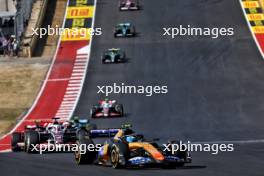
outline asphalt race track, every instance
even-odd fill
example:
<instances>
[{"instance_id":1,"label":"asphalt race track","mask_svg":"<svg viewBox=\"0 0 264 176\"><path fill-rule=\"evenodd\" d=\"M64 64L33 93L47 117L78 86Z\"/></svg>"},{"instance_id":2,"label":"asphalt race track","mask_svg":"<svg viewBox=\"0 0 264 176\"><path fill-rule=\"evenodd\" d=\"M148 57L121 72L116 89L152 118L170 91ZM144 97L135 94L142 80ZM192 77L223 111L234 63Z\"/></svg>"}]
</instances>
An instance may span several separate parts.
<instances>
[{"instance_id":1,"label":"asphalt race track","mask_svg":"<svg viewBox=\"0 0 264 176\"><path fill-rule=\"evenodd\" d=\"M72 154L58 154L30 155L23 153L8 153L0 155L0 165L1 175L18 176L37 175L41 176L48 175L79 176L94 175L99 176L110 175L141 176L145 175L158 176L200 176L237 176L263 176L264 172L263 164L264 152L264 135L263 120L264 108L264 64L251 36L238 1L234 0L140 0L144 10L136 12L119 12L117 6L118 0L98 0L96 15L95 26L103 28L103 35L94 37L90 62L86 81L82 95L75 114L83 118L89 117L89 108L104 96L97 93L97 85L111 85L115 82L130 85L168 85L169 93L165 95L155 95L151 97L146 97L142 95L126 95L114 94L109 97L120 101L124 106L126 117L122 118L93 120L99 127L117 127L126 122L132 123L136 131L150 138L160 137L162 141L171 138L193 141L213 142L218 141L235 141L235 152L225 152L214 155L203 152L192 152L193 163L181 168L171 170L157 169L115 170L111 168L98 166L77 166ZM174 39L163 36L163 27L174 27L181 24L199 27L235 27L235 33L234 37L221 37L217 39L212 39L208 37L178 37ZM112 65L102 65L100 58L103 50L114 47L119 47L125 50L129 58L128 63ZM119 39L113 39L113 26L120 22L130 22L134 24L138 33L137 38Z\"/></svg>"}]
</instances>

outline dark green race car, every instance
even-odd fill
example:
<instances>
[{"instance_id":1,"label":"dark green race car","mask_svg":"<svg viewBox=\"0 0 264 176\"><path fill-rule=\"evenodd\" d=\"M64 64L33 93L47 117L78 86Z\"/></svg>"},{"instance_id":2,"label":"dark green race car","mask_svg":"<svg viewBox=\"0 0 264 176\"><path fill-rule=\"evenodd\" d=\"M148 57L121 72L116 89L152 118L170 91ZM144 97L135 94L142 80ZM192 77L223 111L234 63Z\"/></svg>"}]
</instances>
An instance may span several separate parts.
<instances>
[{"instance_id":1,"label":"dark green race car","mask_svg":"<svg viewBox=\"0 0 264 176\"><path fill-rule=\"evenodd\" d=\"M134 25L133 27L130 23L122 23L118 24L115 28L114 33L114 37L134 37L136 34L135 29Z\"/></svg>"},{"instance_id":2,"label":"dark green race car","mask_svg":"<svg viewBox=\"0 0 264 176\"><path fill-rule=\"evenodd\" d=\"M126 56L125 57L125 52L118 48L111 48L113 49L109 49L103 54L102 58L102 62L103 64L108 63L120 63L125 62Z\"/></svg>"}]
</instances>

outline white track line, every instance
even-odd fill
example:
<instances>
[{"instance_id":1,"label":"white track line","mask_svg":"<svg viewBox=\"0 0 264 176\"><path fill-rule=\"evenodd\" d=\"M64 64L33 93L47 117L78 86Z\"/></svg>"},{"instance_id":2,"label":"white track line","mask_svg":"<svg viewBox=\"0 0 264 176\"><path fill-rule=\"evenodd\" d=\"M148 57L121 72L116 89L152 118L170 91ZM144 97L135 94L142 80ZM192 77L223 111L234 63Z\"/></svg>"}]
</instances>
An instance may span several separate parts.
<instances>
[{"instance_id":1,"label":"white track line","mask_svg":"<svg viewBox=\"0 0 264 176\"><path fill-rule=\"evenodd\" d=\"M70 82L69 82L68 86L71 87L80 87L81 86L80 83L76 83L74 84Z\"/></svg>"},{"instance_id":2,"label":"white track line","mask_svg":"<svg viewBox=\"0 0 264 176\"><path fill-rule=\"evenodd\" d=\"M199 142L193 142L191 143L200 144L251 144L264 143L264 139L252 139L250 140L239 140L223 141L215 141Z\"/></svg>"},{"instance_id":3,"label":"white track line","mask_svg":"<svg viewBox=\"0 0 264 176\"><path fill-rule=\"evenodd\" d=\"M72 111L73 110L73 106L71 107L62 107L58 110L60 111L62 110L65 111Z\"/></svg>"},{"instance_id":4,"label":"white track line","mask_svg":"<svg viewBox=\"0 0 264 176\"><path fill-rule=\"evenodd\" d=\"M4 150L0 151L0 153L9 153L13 151L9 149L8 150Z\"/></svg>"},{"instance_id":5,"label":"white track line","mask_svg":"<svg viewBox=\"0 0 264 176\"><path fill-rule=\"evenodd\" d=\"M77 98L77 96L75 95L65 95L64 98Z\"/></svg>"},{"instance_id":6,"label":"white track line","mask_svg":"<svg viewBox=\"0 0 264 176\"><path fill-rule=\"evenodd\" d=\"M73 72L84 72L86 70L82 69L73 69Z\"/></svg>"},{"instance_id":7,"label":"white track line","mask_svg":"<svg viewBox=\"0 0 264 176\"><path fill-rule=\"evenodd\" d=\"M73 69L85 69L85 66L74 66Z\"/></svg>"},{"instance_id":8,"label":"white track line","mask_svg":"<svg viewBox=\"0 0 264 176\"><path fill-rule=\"evenodd\" d=\"M84 55L78 55L77 54L76 59L85 59L86 61L88 54Z\"/></svg>"},{"instance_id":9,"label":"white track line","mask_svg":"<svg viewBox=\"0 0 264 176\"><path fill-rule=\"evenodd\" d=\"M85 74L83 73L74 73L71 75L76 76L83 76Z\"/></svg>"}]
</instances>

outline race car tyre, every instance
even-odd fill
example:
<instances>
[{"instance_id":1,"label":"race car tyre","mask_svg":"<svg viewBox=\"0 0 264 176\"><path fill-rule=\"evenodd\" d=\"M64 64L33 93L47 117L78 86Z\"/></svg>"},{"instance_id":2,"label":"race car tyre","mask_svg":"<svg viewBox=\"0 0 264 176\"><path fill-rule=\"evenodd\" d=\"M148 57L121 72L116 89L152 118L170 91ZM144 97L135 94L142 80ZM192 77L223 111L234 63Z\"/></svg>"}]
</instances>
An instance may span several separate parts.
<instances>
[{"instance_id":1,"label":"race car tyre","mask_svg":"<svg viewBox=\"0 0 264 176\"><path fill-rule=\"evenodd\" d=\"M105 56L102 56L101 59L101 60L104 65L105 61Z\"/></svg>"},{"instance_id":2,"label":"race car tyre","mask_svg":"<svg viewBox=\"0 0 264 176\"><path fill-rule=\"evenodd\" d=\"M120 113L121 118L124 114L123 107L123 105L122 104L117 104L115 107L116 112Z\"/></svg>"},{"instance_id":3,"label":"race car tyre","mask_svg":"<svg viewBox=\"0 0 264 176\"><path fill-rule=\"evenodd\" d=\"M133 25L133 30L131 31L132 33L132 37L135 37L136 35L136 31L134 26Z\"/></svg>"},{"instance_id":4,"label":"race car tyre","mask_svg":"<svg viewBox=\"0 0 264 176\"><path fill-rule=\"evenodd\" d=\"M119 7L119 11L122 11L122 2L120 0L118 6Z\"/></svg>"},{"instance_id":5,"label":"race car tyre","mask_svg":"<svg viewBox=\"0 0 264 176\"><path fill-rule=\"evenodd\" d=\"M114 143L111 148L110 157L111 163L113 168L117 169L126 167L127 162L129 158L129 148L127 144L120 142L116 143Z\"/></svg>"},{"instance_id":6,"label":"race car tyre","mask_svg":"<svg viewBox=\"0 0 264 176\"><path fill-rule=\"evenodd\" d=\"M93 164L94 161L96 157L96 153L97 152L93 151L87 149L88 147L86 149L86 151L82 151L80 150L84 147L80 147L83 146L94 145L94 142L88 137L83 136L83 137L80 138L82 139L77 140L76 143L78 146L78 151L74 152L75 159L78 165L89 164Z\"/></svg>"},{"instance_id":7,"label":"race car tyre","mask_svg":"<svg viewBox=\"0 0 264 176\"><path fill-rule=\"evenodd\" d=\"M163 169L175 169L176 167L177 166L173 163L166 163L168 164L164 164L160 167Z\"/></svg>"},{"instance_id":8,"label":"race car tyre","mask_svg":"<svg viewBox=\"0 0 264 176\"><path fill-rule=\"evenodd\" d=\"M38 132L34 131L29 131L25 133L25 152L30 153L34 153L38 152L33 150L35 145L39 144L39 136Z\"/></svg>"},{"instance_id":9,"label":"race car tyre","mask_svg":"<svg viewBox=\"0 0 264 176\"><path fill-rule=\"evenodd\" d=\"M92 109L90 111L90 117L93 118L94 118L96 113L97 109L96 107L92 107Z\"/></svg>"},{"instance_id":10,"label":"race car tyre","mask_svg":"<svg viewBox=\"0 0 264 176\"><path fill-rule=\"evenodd\" d=\"M178 167L182 167L186 164L184 163L169 163L162 165L161 169L162 168L163 169L174 169Z\"/></svg>"},{"instance_id":11,"label":"race car tyre","mask_svg":"<svg viewBox=\"0 0 264 176\"><path fill-rule=\"evenodd\" d=\"M115 56L114 61L114 63L118 63L120 59L120 56Z\"/></svg>"},{"instance_id":12,"label":"race car tyre","mask_svg":"<svg viewBox=\"0 0 264 176\"><path fill-rule=\"evenodd\" d=\"M186 159L187 155L187 151L178 151L173 155L181 159ZM173 142L172 143L172 144L176 144L180 145L180 142L179 141L175 141ZM179 166L183 164L181 163L180 163L176 166L180 165Z\"/></svg>"},{"instance_id":13,"label":"race car tyre","mask_svg":"<svg viewBox=\"0 0 264 176\"><path fill-rule=\"evenodd\" d=\"M126 53L124 51L122 58L120 58L124 61L126 58Z\"/></svg>"},{"instance_id":14,"label":"race car tyre","mask_svg":"<svg viewBox=\"0 0 264 176\"><path fill-rule=\"evenodd\" d=\"M96 130L97 128L96 124L88 124L86 128L88 131L92 130Z\"/></svg>"},{"instance_id":15,"label":"race car tyre","mask_svg":"<svg viewBox=\"0 0 264 176\"><path fill-rule=\"evenodd\" d=\"M84 129L79 129L79 131L78 129L76 133L77 139L77 140L86 139L84 138L89 138L90 134L88 130Z\"/></svg>"},{"instance_id":16,"label":"race car tyre","mask_svg":"<svg viewBox=\"0 0 264 176\"><path fill-rule=\"evenodd\" d=\"M102 63L104 64L108 62L111 62L111 56L107 55L106 55L102 57Z\"/></svg>"},{"instance_id":17,"label":"race car tyre","mask_svg":"<svg viewBox=\"0 0 264 176\"><path fill-rule=\"evenodd\" d=\"M177 151L177 152L173 154L170 152L166 153L169 155L173 155L181 159L184 159L184 161L187 157L187 151ZM169 166L170 168L181 167L182 167L186 164L183 162L178 162L180 163L170 164ZM180 142L175 140L176 141L172 141L168 143L180 145Z\"/></svg>"},{"instance_id":18,"label":"race car tyre","mask_svg":"<svg viewBox=\"0 0 264 176\"><path fill-rule=\"evenodd\" d=\"M177 162L176 167L184 167L185 163L178 163Z\"/></svg>"},{"instance_id":19,"label":"race car tyre","mask_svg":"<svg viewBox=\"0 0 264 176\"><path fill-rule=\"evenodd\" d=\"M15 132L14 132L11 137L11 148L13 152L16 152L21 150L21 149L18 145L19 142L22 142L22 137L21 133Z\"/></svg>"},{"instance_id":20,"label":"race car tyre","mask_svg":"<svg viewBox=\"0 0 264 176\"><path fill-rule=\"evenodd\" d=\"M28 133L29 132L25 132L24 135L24 152L26 152L26 147L27 149L26 142L26 141Z\"/></svg>"}]
</instances>

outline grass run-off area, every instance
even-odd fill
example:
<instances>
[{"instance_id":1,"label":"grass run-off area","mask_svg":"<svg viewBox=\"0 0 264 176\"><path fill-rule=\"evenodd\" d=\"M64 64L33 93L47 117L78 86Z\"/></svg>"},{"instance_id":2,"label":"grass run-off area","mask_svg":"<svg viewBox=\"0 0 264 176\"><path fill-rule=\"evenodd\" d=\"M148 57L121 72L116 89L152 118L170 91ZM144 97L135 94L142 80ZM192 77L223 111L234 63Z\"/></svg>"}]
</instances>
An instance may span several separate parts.
<instances>
[{"instance_id":1,"label":"grass run-off area","mask_svg":"<svg viewBox=\"0 0 264 176\"><path fill-rule=\"evenodd\" d=\"M31 106L33 102L37 95L43 80L45 77L49 64L49 59L42 59L38 58L34 59L10 59L0 58L0 104L0 136L7 132L17 123L17 119L22 113L27 111Z\"/></svg>"}]
</instances>

